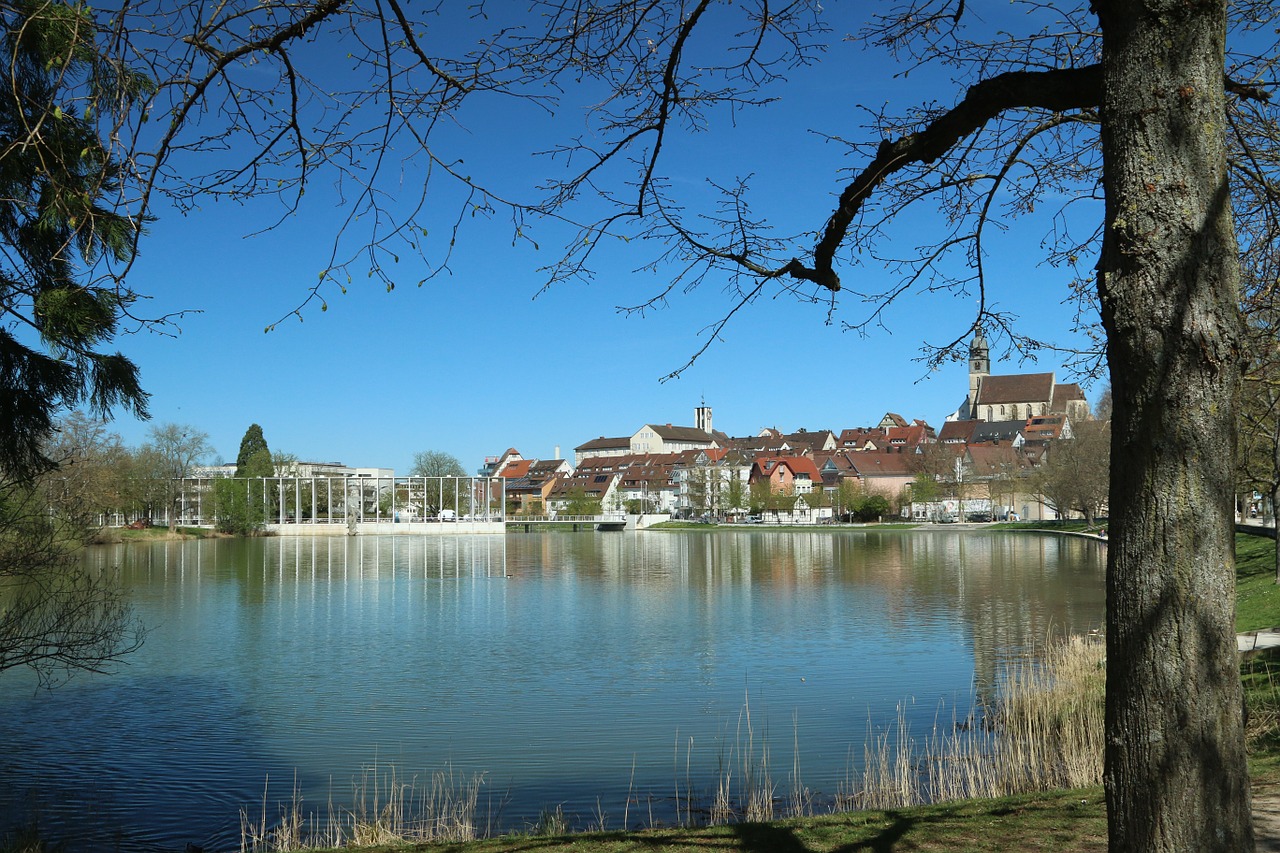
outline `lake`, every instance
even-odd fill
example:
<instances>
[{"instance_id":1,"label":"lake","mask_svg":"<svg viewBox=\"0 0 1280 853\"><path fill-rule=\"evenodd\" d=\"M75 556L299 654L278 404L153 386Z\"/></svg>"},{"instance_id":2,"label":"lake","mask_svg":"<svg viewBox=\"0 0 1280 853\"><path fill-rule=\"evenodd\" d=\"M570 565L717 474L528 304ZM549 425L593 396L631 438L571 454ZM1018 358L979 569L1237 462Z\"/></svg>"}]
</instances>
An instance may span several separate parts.
<instances>
[{"instance_id":1,"label":"lake","mask_svg":"<svg viewBox=\"0 0 1280 853\"><path fill-rule=\"evenodd\" d=\"M354 780L395 775L422 783L441 771L460 781L482 775L480 823L493 830L531 828L544 811L559 807L575 827L673 821L675 797L710 791L718 770L750 741L753 753L767 745L775 785L784 790L794 766L821 803L856 773L863 743L902 714L920 734L995 694L1003 665L1053 636L1099 629L1103 620L1105 546L1082 538L949 530L742 531L231 539L96 547L88 559L120 567L138 614L150 631L145 646L112 676L79 675L53 692L40 692L23 671L0 676L0 818L5 828L36 817L46 837L71 840L73 849L128 850L239 849L241 811L272 819L297 788L308 811L350 801Z\"/></svg>"}]
</instances>

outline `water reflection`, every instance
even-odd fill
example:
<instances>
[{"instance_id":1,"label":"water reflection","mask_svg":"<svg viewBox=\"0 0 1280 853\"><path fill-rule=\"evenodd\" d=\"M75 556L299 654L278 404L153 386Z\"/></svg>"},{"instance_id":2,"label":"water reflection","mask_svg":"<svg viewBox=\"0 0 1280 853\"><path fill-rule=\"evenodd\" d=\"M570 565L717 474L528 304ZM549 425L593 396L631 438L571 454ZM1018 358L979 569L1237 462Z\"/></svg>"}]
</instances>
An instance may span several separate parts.
<instances>
[{"instance_id":1,"label":"water reflection","mask_svg":"<svg viewBox=\"0 0 1280 853\"><path fill-rule=\"evenodd\" d=\"M737 737L747 700L759 733L768 732L777 767L790 767L793 736L799 743L805 785L829 795L848 774L867 727L891 719L905 699L913 725L926 730L937 716L994 690L1002 662L1057 632L1084 632L1101 624L1103 587L1098 545L1075 539L947 532L747 532L592 534L222 540L101 548L92 559L121 566L141 616L153 631L145 648L115 677L81 677L54 694L34 694L22 677L0 679L0 737L10 747L0 759L0 813L11 822L33 804L81 849L92 836L102 849L180 848L189 841L213 850L236 847L239 808L259 809L266 778L270 801L287 800L296 777L310 804L348 796L351 779L373 760L419 774L451 766L459 776L485 771L490 810L498 827L526 827L549 804L586 817L600 802L619 819L630 788L651 797L660 817L670 806L674 764L703 787Z\"/></svg>"}]
</instances>

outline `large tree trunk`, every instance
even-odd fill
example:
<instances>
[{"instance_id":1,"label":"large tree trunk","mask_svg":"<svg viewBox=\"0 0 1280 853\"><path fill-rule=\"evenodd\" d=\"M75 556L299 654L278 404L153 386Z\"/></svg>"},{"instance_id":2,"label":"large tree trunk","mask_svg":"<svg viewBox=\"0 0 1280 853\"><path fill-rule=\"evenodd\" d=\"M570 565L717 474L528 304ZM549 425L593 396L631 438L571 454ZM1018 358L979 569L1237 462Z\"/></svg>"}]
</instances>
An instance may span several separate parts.
<instances>
[{"instance_id":1,"label":"large tree trunk","mask_svg":"<svg viewBox=\"0 0 1280 853\"><path fill-rule=\"evenodd\" d=\"M1254 847L1242 725L1242 696L1234 634L1233 459L1240 376L1237 255L1226 176L1223 96L1226 3L1188 0L1098 0L1104 47L1103 157L1107 225L1099 281L1114 401L1108 573L1106 786L1112 851L1252 851Z\"/></svg>"}]
</instances>

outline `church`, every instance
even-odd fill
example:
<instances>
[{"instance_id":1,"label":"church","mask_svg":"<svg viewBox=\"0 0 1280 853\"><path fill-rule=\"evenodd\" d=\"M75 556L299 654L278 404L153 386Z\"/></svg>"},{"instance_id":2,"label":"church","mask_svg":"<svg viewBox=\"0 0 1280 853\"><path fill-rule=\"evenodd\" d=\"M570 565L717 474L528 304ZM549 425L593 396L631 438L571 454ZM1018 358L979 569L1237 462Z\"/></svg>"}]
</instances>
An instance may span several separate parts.
<instances>
[{"instance_id":1,"label":"church","mask_svg":"<svg viewBox=\"0 0 1280 853\"><path fill-rule=\"evenodd\" d=\"M1089 407L1082 388L1077 383L1056 383L1054 372L1010 375L991 375L988 344L979 331L971 344L969 356L969 393L963 404L947 420L980 420L990 422L1017 421L1050 414L1064 415L1071 421L1077 422L1089 418Z\"/></svg>"}]
</instances>

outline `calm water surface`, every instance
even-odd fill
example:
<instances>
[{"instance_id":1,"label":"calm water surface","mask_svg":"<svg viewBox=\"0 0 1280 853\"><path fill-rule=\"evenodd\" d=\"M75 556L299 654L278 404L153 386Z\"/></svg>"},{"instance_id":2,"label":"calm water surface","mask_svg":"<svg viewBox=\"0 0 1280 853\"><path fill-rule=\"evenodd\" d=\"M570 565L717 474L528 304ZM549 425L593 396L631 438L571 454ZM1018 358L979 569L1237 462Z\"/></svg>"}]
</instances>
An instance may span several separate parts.
<instances>
[{"instance_id":1,"label":"calm water surface","mask_svg":"<svg viewBox=\"0 0 1280 853\"><path fill-rule=\"evenodd\" d=\"M744 743L747 709L757 750L767 737L775 781L785 791L797 741L803 784L826 796L854 772L868 729L886 726L902 706L920 734L994 690L1001 664L1052 634L1096 629L1103 621L1103 559L1098 543L1072 538L937 531L716 532L222 540L98 548L90 558L121 567L139 614L151 631L144 648L112 676L80 676L49 694L18 672L0 678L0 818L6 826L37 817L46 836L71 839L71 849L180 850L189 842L214 850L238 848L240 811L275 814L297 784L309 809L349 800L353 781L373 764L419 780L448 768L459 781L484 772L480 816L496 829L528 827L556 804L583 826L601 809L619 826L631 791L630 820L670 819L675 784L709 791L720 759Z\"/></svg>"}]
</instances>

